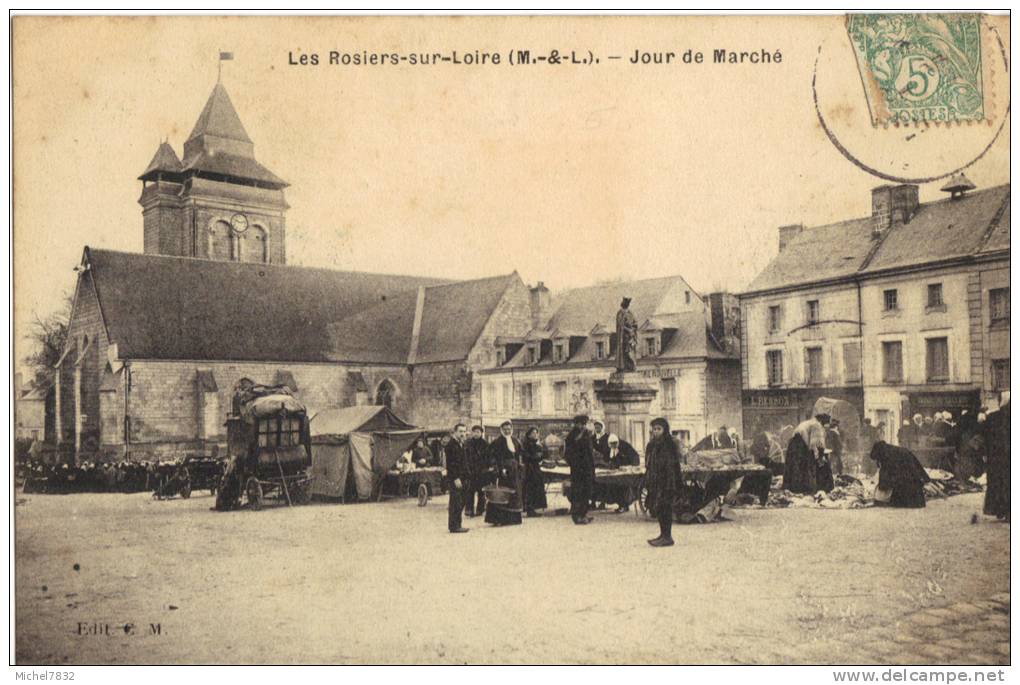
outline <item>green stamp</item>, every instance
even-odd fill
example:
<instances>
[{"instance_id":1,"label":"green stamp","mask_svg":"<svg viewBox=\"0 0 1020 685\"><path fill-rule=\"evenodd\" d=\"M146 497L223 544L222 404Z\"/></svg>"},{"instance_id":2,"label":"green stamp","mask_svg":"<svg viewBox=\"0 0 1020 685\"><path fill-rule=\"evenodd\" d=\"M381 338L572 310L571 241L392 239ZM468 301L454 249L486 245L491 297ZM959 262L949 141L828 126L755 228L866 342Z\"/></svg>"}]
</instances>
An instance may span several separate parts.
<instances>
[{"instance_id":1,"label":"green stamp","mask_svg":"<svg viewBox=\"0 0 1020 685\"><path fill-rule=\"evenodd\" d=\"M873 125L910 125L929 122L983 121L986 116L983 82L980 14L854 14L847 17L847 28L864 85Z\"/></svg>"}]
</instances>

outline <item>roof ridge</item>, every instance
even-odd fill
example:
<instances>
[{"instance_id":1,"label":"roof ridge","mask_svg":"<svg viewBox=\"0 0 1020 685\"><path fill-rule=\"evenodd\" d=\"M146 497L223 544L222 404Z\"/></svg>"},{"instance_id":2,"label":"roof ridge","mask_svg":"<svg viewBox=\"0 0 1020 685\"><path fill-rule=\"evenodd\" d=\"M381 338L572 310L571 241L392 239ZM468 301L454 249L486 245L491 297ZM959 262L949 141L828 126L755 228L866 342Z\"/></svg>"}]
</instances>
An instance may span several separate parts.
<instances>
[{"instance_id":1,"label":"roof ridge","mask_svg":"<svg viewBox=\"0 0 1020 685\"><path fill-rule=\"evenodd\" d=\"M437 277L408 274L402 274L342 269L333 269L329 267L257 262L230 261L187 256L142 253L93 247L86 245L84 249L91 253L96 252L142 258L174 260L205 263L221 264L249 268L296 269L310 271L321 271L336 274L345 274L412 279L420 279L437 281L425 287L433 287L470 282L468 281L450 281Z\"/></svg>"},{"instance_id":2,"label":"roof ridge","mask_svg":"<svg viewBox=\"0 0 1020 685\"><path fill-rule=\"evenodd\" d=\"M444 282L425 286L424 287L429 290L452 286L463 285L478 283L482 281L494 281L511 278L516 272L512 273L492 276L488 276L470 279Z\"/></svg>"},{"instance_id":3,"label":"roof ridge","mask_svg":"<svg viewBox=\"0 0 1020 685\"><path fill-rule=\"evenodd\" d=\"M977 247L973 250L972 254L976 254L980 252L984 249L1000 222L1011 199L1010 193L1006 193L1003 198L998 209L997 209L983 235Z\"/></svg>"},{"instance_id":4,"label":"roof ridge","mask_svg":"<svg viewBox=\"0 0 1020 685\"><path fill-rule=\"evenodd\" d=\"M805 226L799 235L817 229L831 228L832 227L860 221L868 221L872 218L870 214L865 216L846 219L810 226ZM1010 183L1005 183L969 192L966 197L972 197L983 194L992 192L1011 185ZM947 197L918 203L918 209L955 200Z\"/></svg>"},{"instance_id":5,"label":"roof ridge","mask_svg":"<svg viewBox=\"0 0 1020 685\"><path fill-rule=\"evenodd\" d=\"M560 297L573 293L581 291L610 287L615 285L632 284L645 284L657 281L663 281L679 279L690 285L687 281L685 277L679 274L649 278L622 280L616 280L600 284L595 284L566 289L561 292Z\"/></svg>"}]
</instances>

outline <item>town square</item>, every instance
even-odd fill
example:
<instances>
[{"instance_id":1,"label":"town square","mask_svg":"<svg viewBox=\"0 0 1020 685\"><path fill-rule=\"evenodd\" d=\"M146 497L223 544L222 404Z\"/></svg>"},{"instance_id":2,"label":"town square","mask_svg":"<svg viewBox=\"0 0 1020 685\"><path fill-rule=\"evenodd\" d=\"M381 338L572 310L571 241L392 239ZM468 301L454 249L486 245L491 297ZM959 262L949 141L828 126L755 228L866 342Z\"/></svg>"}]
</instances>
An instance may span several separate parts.
<instances>
[{"instance_id":1,"label":"town square","mask_svg":"<svg viewBox=\"0 0 1020 685\"><path fill-rule=\"evenodd\" d=\"M1010 665L1010 226L1008 17L959 13L795 17L660 17L630 23L586 18L159 17L146 24L134 19L17 17L13 31L20 148L16 146L13 496L14 660L18 665L409 664ZM34 61L44 37L94 54L96 74L64 56L59 65ZM902 122L936 109L956 125ZM272 39L252 48L251 31Z\"/></svg>"}]
</instances>

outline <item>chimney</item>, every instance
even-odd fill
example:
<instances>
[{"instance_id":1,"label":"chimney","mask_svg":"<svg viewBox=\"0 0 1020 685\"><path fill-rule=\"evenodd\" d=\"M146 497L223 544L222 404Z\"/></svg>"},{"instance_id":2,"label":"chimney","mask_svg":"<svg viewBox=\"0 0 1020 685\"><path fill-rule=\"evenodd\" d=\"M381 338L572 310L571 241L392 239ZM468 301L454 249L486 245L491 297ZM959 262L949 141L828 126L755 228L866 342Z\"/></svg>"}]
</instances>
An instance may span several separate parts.
<instances>
[{"instance_id":1,"label":"chimney","mask_svg":"<svg viewBox=\"0 0 1020 685\"><path fill-rule=\"evenodd\" d=\"M794 225L781 226L778 230L779 234L779 251L782 252L789 243L804 230L803 224L796 224Z\"/></svg>"},{"instance_id":2,"label":"chimney","mask_svg":"<svg viewBox=\"0 0 1020 685\"><path fill-rule=\"evenodd\" d=\"M550 290L540 280L535 287L530 288L530 304L533 328L539 328L548 320L550 299Z\"/></svg>"},{"instance_id":3,"label":"chimney","mask_svg":"<svg viewBox=\"0 0 1020 685\"><path fill-rule=\"evenodd\" d=\"M712 336L724 352L729 353L739 349L739 301L735 295L725 292L714 292L709 295L710 321L710 329Z\"/></svg>"},{"instance_id":4,"label":"chimney","mask_svg":"<svg viewBox=\"0 0 1020 685\"><path fill-rule=\"evenodd\" d=\"M909 222L917 212L919 202L917 185L904 184L895 186L889 185L884 185L872 189L872 237L877 238L881 236L898 222L905 224Z\"/></svg>"},{"instance_id":5,"label":"chimney","mask_svg":"<svg viewBox=\"0 0 1020 685\"><path fill-rule=\"evenodd\" d=\"M962 173L957 173L940 189L944 192L950 193L950 200L958 200L963 197L967 191L975 189L976 186Z\"/></svg>"}]
</instances>

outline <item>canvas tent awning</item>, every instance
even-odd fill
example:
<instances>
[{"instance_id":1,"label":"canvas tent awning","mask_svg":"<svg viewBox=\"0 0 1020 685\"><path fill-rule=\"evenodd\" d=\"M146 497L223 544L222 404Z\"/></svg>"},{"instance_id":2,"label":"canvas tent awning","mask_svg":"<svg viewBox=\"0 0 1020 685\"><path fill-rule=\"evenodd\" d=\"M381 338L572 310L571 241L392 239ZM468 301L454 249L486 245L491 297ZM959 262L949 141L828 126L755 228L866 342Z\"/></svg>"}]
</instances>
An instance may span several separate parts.
<instances>
[{"instance_id":1,"label":"canvas tent awning","mask_svg":"<svg viewBox=\"0 0 1020 685\"><path fill-rule=\"evenodd\" d=\"M324 410L313 417L310 427L312 437L330 435L345 435L356 432L370 433L406 430L415 430L416 427L402 420L387 407L379 405L365 405Z\"/></svg>"},{"instance_id":2,"label":"canvas tent awning","mask_svg":"<svg viewBox=\"0 0 1020 685\"><path fill-rule=\"evenodd\" d=\"M371 497L379 477L395 465L401 454L409 448L421 430L399 418L386 406L356 406L326 410L315 415L310 422L313 464L313 479L312 494L334 497L346 497L348 479L352 476L359 500Z\"/></svg>"}]
</instances>

